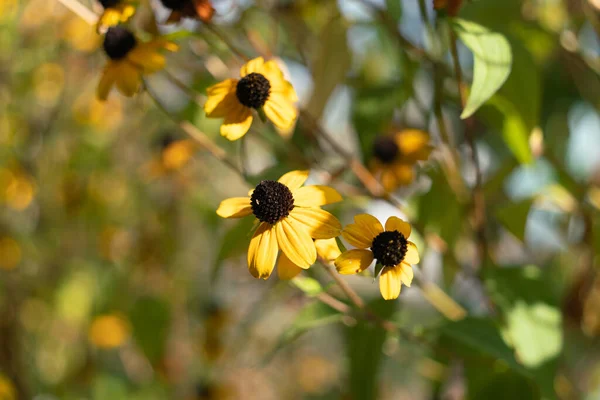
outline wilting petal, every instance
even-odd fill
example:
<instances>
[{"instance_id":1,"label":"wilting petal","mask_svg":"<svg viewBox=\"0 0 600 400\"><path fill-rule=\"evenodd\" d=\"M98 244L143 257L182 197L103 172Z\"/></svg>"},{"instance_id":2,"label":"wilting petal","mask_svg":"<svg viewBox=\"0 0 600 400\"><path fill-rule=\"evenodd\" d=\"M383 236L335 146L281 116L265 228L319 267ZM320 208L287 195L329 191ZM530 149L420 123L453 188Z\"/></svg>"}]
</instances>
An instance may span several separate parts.
<instances>
[{"instance_id":1,"label":"wilting petal","mask_svg":"<svg viewBox=\"0 0 600 400\"><path fill-rule=\"evenodd\" d=\"M145 73L151 73L156 72L164 68L166 63L165 57L161 54L157 52L153 43L141 43L127 54L127 59L140 69Z\"/></svg>"},{"instance_id":2,"label":"wilting petal","mask_svg":"<svg viewBox=\"0 0 600 400\"><path fill-rule=\"evenodd\" d=\"M272 93L263 107L266 116L275 126L281 129L289 129L294 123L297 117L297 111L295 106L290 102L282 94Z\"/></svg>"},{"instance_id":3,"label":"wilting petal","mask_svg":"<svg viewBox=\"0 0 600 400\"><path fill-rule=\"evenodd\" d=\"M249 197L238 197L236 198L230 198L225 200L221 202L216 212L220 216L224 218L238 218L246 216L251 214L252 212L250 201Z\"/></svg>"},{"instance_id":4,"label":"wilting petal","mask_svg":"<svg viewBox=\"0 0 600 400\"><path fill-rule=\"evenodd\" d=\"M342 254L340 250L337 242L335 238L329 239L320 239L314 241L318 256L325 260L330 262L334 260Z\"/></svg>"},{"instance_id":5,"label":"wilting petal","mask_svg":"<svg viewBox=\"0 0 600 400\"><path fill-rule=\"evenodd\" d=\"M207 99L204 105L204 110L209 118L223 118L229 110L230 110L239 103L235 95L236 86L238 81L235 79L227 79L208 88L207 91Z\"/></svg>"},{"instance_id":6,"label":"wilting petal","mask_svg":"<svg viewBox=\"0 0 600 400\"><path fill-rule=\"evenodd\" d=\"M337 271L341 274L348 275L360 273L370 266L374 259L373 253L370 250L354 249L343 253L334 261Z\"/></svg>"},{"instance_id":7,"label":"wilting petal","mask_svg":"<svg viewBox=\"0 0 600 400\"><path fill-rule=\"evenodd\" d=\"M127 62L120 62L118 67L118 71L115 76L116 78L116 83L119 91L127 97L131 97L138 92L141 82L141 76L140 72L136 67L131 64Z\"/></svg>"},{"instance_id":8,"label":"wilting petal","mask_svg":"<svg viewBox=\"0 0 600 400\"><path fill-rule=\"evenodd\" d=\"M398 188L399 186L396 175L391 167L387 167L382 169L380 180L382 185L386 192L392 192Z\"/></svg>"},{"instance_id":9,"label":"wilting petal","mask_svg":"<svg viewBox=\"0 0 600 400\"><path fill-rule=\"evenodd\" d=\"M379 279L380 292L385 300L390 300L398 298L401 290L400 267L385 267L382 272Z\"/></svg>"},{"instance_id":10,"label":"wilting petal","mask_svg":"<svg viewBox=\"0 0 600 400\"><path fill-rule=\"evenodd\" d=\"M406 238L410 237L411 232L411 228L410 224L399 218L394 216L392 216L387 219L385 226L385 231L397 231L401 233Z\"/></svg>"},{"instance_id":11,"label":"wilting petal","mask_svg":"<svg viewBox=\"0 0 600 400\"><path fill-rule=\"evenodd\" d=\"M309 174L309 170L297 170L286 173L277 181L285 185L293 192L302 186L307 179Z\"/></svg>"},{"instance_id":12,"label":"wilting petal","mask_svg":"<svg viewBox=\"0 0 600 400\"><path fill-rule=\"evenodd\" d=\"M293 192L294 202L294 206L305 207L316 207L342 201L341 195L334 189L327 186L317 185L312 185L299 188Z\"/></svg>"},{"instance_id":13,"label":"wilting petal","mask_svg":"<svg viewBox=\"0 0 600 400\"><path fill-rule=\"evenodd\" d=\"M275 265L278 249L274 226L273 228L270 224L262 223L252 237L248 251L248 264L250 273L256 278L268 279Z\"/></svg>"},{"instance_id":14,"label":"wilting petal","mask_svg":"<svg viewBox=\"0 0 600 400\"><path fill-rule=\"evenodd\" d=\"M232 141L239 139L247 133L252 123L253 118L250 109L239 104L232 110L232 112L226 115L220 129L221 135Z\"/></svg>"},{"instance_id":15,"label":"wilting petal","mask_svg":"<svg viewBox=\"0 0 600 400\"><path fill-rule=\"evenodd\" d=\"M117 69L115 63L109 62L104 69L97 88L97 96L99 100L104 101L106 100L115 82Z\"/></svg>"},{"instance_id":16,"label":"wilting petal","mask_svg":"<svg viewBox=\"0 0 600 400\"><path fill-rule=\"evenodd\" d=\"M284 280L290 280L297 276L303 269L299 267L295 264L289 260L285 253L281 252L277 264L277 270L279 279Z\"/></svg>"},{"instance_id":17,"label":"wilting petal","mask_svg":"<svg viewBox=\"0 0 600 400\"><path fill-rule=\"evenodd\" d=\"M295 207L290 213L289 217L293 222L292 226L299 226L300 229L306 230L312 239L329 239L339 236L342 227L338 219L330 213L319 208L313 207L311 208Z\"/></svg>"},{"instance_id":18,"label":"wilting petal","mask_svg":"<svg viewBox=\"0 0 600 400\"><path fill-rule=\"evenodd\" d=\"M263 57L258 57L254 59L249 61L245 64L245 65L241 67L240 73L241 77L245 77L247 75L251 73L262 73L262 72L264 61Z\"/></svg>"},{"instance_id":19,"label":"wilting petal","mask_svg":"<svg viewBox=\"0 0 600 400\"><path fill-rule=\"evenodd\" d=\"M415 244L409 241L407 245L407 251L403 261L408 264L412 265L413 264L418 264L420 260L417 248Z\"/></svg>"},{"instance_id":20,"label":"wilting petal","mask_svg":"<svg viewBox=\"0 0 600 400\"><path fill-rule=\"evenodd\" d=\"M275 224L276 230L277 240L279 247L287 256L292 262L301 268L306 269L310 267L316 260L316 249L313 240L307 232L296 224L296 226L291 225L287 218L284 219Z\"/></svg>"},{"instance_id":21,"label":"wilting petal","mask_svg":"<svg viewBox=\"0 0 600 400\"><path fill-rule=\"evenodd\" d=\"M399 269L399 275L402 283L403 283L408 287L410 287L414 276L413 269L411 266L404 262L402 262L402 263L395 267Z\"/></svg>"}]
</instances>

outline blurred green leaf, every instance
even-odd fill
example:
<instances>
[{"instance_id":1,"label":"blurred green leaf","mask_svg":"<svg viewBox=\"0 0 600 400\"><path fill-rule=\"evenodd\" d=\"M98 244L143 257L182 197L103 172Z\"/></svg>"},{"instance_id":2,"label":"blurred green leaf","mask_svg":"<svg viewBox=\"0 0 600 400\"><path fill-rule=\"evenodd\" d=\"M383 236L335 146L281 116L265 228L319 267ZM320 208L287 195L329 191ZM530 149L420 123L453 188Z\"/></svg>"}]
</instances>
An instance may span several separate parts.
<instances>
[{"instance_id":1,"label":"blurred green leaf","mask_svg":"<svg viewBox=\"0 0 600 400\"><path fill-rule=\"evenodd\" d=\"M313 297L324 291L321 285L316 279L305 276L297 276L290 282L295 286L302 291L309 297Z\"/></svg>"},{"instance_id":2,"label":"blurred green leaf","mask_svg":"<svg viewBox=\"0 0 600 400\"><path fill-rule=\"evenodd\" d=\"M352 400L369 400L378 398L378 385L379 369L383 355L382 348L388 333L380 326L364 319L359 319L355 325L347 328L347 347L349 364L349 390L352 395ZM389 320L396 309L397 301L388 301L378 298L370 303L366 306L382 319Z\"/></svg>"},{"instance_id":3,"label":"blurred green leaf","mask_svg":"<svg viewBox=\"0 0 600 400\"><path fill-rule=\"evenodd\" d=\"M171 310L169 304L163 300L155 297L146 296L138 299L135 303L130 313L130 318L133 329L133 336L137 344L152 363L159 361L163 354L168 334L170 329L171 315Z\"/></svg>"},{"instance_id":4,"label":"blurred green leaf","mask_svg":"<svg viewBox=\"0 0 600 400\"><path fill-rule=\"evenodd\" d=\"M400 0L386 0L386 2L387 12L394 21L399 21L402 15L402 1Z\"/></svg>"},{"instance_id":5,"label":"blurred green leaf","mask_svg":"<svg viewBox=\"0 0 600 400\"><path fill-rule=\"evenodd\" d=\"M533 380L511 370L504 369L500 366L495 366L491 368L482 368L482 365L474 362L466 362L465 373L467 378L468 392L468 399L473 400L502 400L506 399L535 400L541 399L540 392Z\"/></svg>"},{"instance_id":6,"label":"blurred green leaf","mask_svg":"<svg viewBox=\"0 0 600 400\"><path fill-rule=\"evenodd\" d=\"M211 274L211 281L213 281L217 278L219 270L224 260L236 256L244 254L248 248L254 224L254 218L241 218L224 234L221 240L221 244Z\"/></svg>"},{"instance_id":7,"label":"blurred green leaf","mask_svg":"<svg viewBox=\"0 0 600 400\"><path fill-rule=\"evenodd\" d=\"M512 62L512 55L510 46L505 37L473 22L459 19L453 19L451 25L453 29L465 45L472 51L474 58L473 82L467 103L461 115L463 119L468 118L483 104L493 96L504 83L510 74Z\"/></svg>"},{"instance_id":8,"label":"blurred green leaf","mask_svg":"<svg viewBox=\"0 0 600 400\"><path fill-rule=\"evenodd\" d=\"M95 400L104 400L108 399L115 400L125 400L129 399L127 387L124 382L120 379L106 375L99 375L94 381L92 388L92 398Z\"/></svg>"},{"instance_id":9,"label":"blurred green leaf","mask_svg":"<svg viewBox=\"0 0 600 400\"><path fill-rule=\"evenodd\" d=\"M495 214L498 219L506 229L518 238L519 240L524 241L525 231L529 212L533 203L533 199L526 199L516 203L509 203L497 209Z\"/></svg>"}]
</instances>

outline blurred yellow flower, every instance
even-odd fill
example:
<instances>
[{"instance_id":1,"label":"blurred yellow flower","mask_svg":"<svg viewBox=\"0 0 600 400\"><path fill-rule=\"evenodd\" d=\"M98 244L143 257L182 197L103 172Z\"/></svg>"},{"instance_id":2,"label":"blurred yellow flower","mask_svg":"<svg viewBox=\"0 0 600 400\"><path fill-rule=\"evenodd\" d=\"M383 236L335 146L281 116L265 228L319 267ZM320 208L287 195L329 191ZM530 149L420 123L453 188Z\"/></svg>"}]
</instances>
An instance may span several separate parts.
<instances>
[{"instance_id":1,"label":"blurred yellow flower","mask_svg":"<svg viewBox=\"0 0 600 400\"><path fill-rule=\"evenodd\" d=\"M92 126L98 129L98 134L103 135L110 135L111 131L115 129L123 120L123 110L122 99L119 97L112 97L105 101L101 101L92 93L86 91L79 96L75 101L72 108L72 113L74 118L78 123Z\"/></svg>"},{"instance_id":2,"label":"blurred yellow flower","mask_svg":"<svg viewBox=\"0 0 600 400\"><path fill-rule=\"evenodd\" d=\"M249 197L240 197L223 200L216 213L223 218L239 218L253 214L260 222L250 242L248 253L249 272L256 278L268 279L273 270L280 250L290 263L302 269L308 269L317 259L317 249L313 239L331 239L339 235L341 226L336 217L320 208L320 206L341 201L341 197L337 191L327 186L302 186L308 177L308 171L292 171L282 176L278 181L264 180L258 184Z\"/></svg>"},{"instance_id":3,"label":"blurred yellow flower","mask_svg":"<svg viewBox=\"0 0 600 400\"><path fill-rule=\"evenodd\" d=\"M90 52L96 49L100 45L101 41L93 26L90 25L77 16L69 16L68 22L61 24L62 30L61 34L64 40L68 42L72 47L80 51Z\"/></svg>"},{"instance_id":4,"label":"blurred yellow flower","mask_svg":"<svg viewBox=\"0 0 600 400\"><path fill-rule=\"evenodd\" d=\"M134 15L136 10L129 0L99 0L104 9L97 23L97 31L101 32L110 27L126 22Z\"/></svg>"},{"instance_id":5,"label":"blurred yellow flower","mask_svg":"<svg viewBox=\"0 0 600 400\"><path fill-rule=\"evenodd\" d=\"M33 80L34 92L38 100L42 105L51 106L56 102L64 87L65 77L64 70L61 65L54 63L44 63L35 70Z\"/></svg>"},{"instance_id":6,"label":"blurred yellow flower","mask_svg":"<svg viewBox=\"0 0 600 400\"><path fill-rule=\"evenodd\" d=\"M241 79L229 79L207 88L208 97L203 109L209 118L224 118L220 129L221 135L232 141L240 138L246 134L252 124L253 118L252 109L264 114L277 127L284 130L291 129L297 117L297 111L295 104L298 100L296 93L290 82L286 81L281 70L273 60L265 62L261 56L245 64L240 71Z\"/></svg>"},{"instance_id":7,"label":"blurred yellow flower","mask_svg":"<svg viewBox=\"0 0 600 400\"><path fill-rule=\"evenodd\" d=\"M350 224L343 229L342 235L349 243L358 248L345 252L335 260L335 266L340 274L357 274L368 268L374 259L382 268L379 284L382 297L387 300L395 299L399 296L402 283L410 287L413 277L412 264L419 264L419 255L415 244L408 241L411 231L410 225L401 219L393 216L386 221L385 230L380 222L374 217L368 214L359 214L354 217L355 224Z\"/></svg>"},{"instance_id":8,"label":"blurred yellow flower","mask_svg":"<svg viewBox=\"0 0 600 400\"><path fill-rule=\"evenodd\" d=\"M103 46L106 54L110 59L105 67L97 89L97 95L100 100L106 100L110 91L115 84L120 92L129 98L139 91L142 81L142 75L156 72L164 68L166 61L164 56L159 53L161 49L176 51L178 46L164 39L158 38L148 42L139 42L132 32L123 27L110 27L105 36Z\"/></svg>"},{"instance_id":9,"label":"blurred yellow flower","mask_svg":"<svg viewBox=\"0 0 600 400\"><path fill-rule=\"evenodd\" d=\"M16 400L16 391L11 381L3 376L4 375L0 375L0 400Z\"/></svg>"},{"instance_id":10,"label":"blurred yellow flower","mask_svg":"<svg viewBox=\"0 0 600 400\"><path fill-rule=\"evenodd\" d=\"M22 257L22 251L20 246L17 241L10 237L0 237L0 269L10 270L16 268L20 262Z\"/></svg>"},{"instance_id":11,"label":"blurred yellow flower","mask_svg":"<svg viewBox=\"0 0 600 400\"><path fill-rule=\"evenodd\" d=\"M390 136L381 136L376 139L373 146L373 160L371 164L371 168L374 174L378 176L386 191L390 192L401 186L410 184L415 179L414 170L414 165L420 160L427 160L433 148L429 143L429 135L424 131L413 129L407 129Z\"/></svg>"},{"instance_id":12,"label":"blurred yellow flower","mask_svg":"<svg viewBox=\"0 0 600 400\"><path fill-rule=\"evenodd\" d=\"M1 200L14 210L21 211L27 208L31 203L35 194L35 188L34 183L31 178L21 172L8 170L9 169L0 169L0 200Z\"/></svg>"},{"instance_id":13,"label":"blurred yellow flower","mask_svg":"<svg viewBox=\"0 0 600 400\"><path fill-rule=\"evenodd\" d=\"M0 2L0 20L5 19L13 18L17 13L17 11L19 4L18 0L3 0L1 1Z\"/></svg>"},{"instance_id":14,"label":"blurred yellow flower","mask_svg":"<svg viewBox=\"0 0 600 400\"><path fill-rule=\"evenodd\" d=\"M100 315L93 320L89 329L89 339L92 344L99 348L108 349L119 347L130 337L130 327L128 321L121 316L116 314Z\"/></svg>"}]
</instances>

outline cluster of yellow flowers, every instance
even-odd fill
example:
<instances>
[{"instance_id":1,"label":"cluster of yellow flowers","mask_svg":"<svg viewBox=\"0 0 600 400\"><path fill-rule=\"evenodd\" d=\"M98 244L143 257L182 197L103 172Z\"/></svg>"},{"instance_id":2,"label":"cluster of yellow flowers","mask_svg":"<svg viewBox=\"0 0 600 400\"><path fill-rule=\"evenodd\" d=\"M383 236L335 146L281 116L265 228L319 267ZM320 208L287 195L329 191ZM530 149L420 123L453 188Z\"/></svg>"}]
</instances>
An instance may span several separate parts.
<instances>
[{"instance_id":1,"label":"cluster of yellow flowers","mask_svg":"<svg viewBox=\"0 0 600 400\"><path fill-rule=\"evenodd\" d=\"M309 175L309 171L293 171L284 175L277 181L263 180L247 196L228 199L220 204L216 214L224 218L237 218L254 215L256 222L248 251L248 265L250 273L257 278L268 279L276 265L280 279L291 279L320 260L324 264L333 262L340 274L359 274L376 261L381 293L386 300L399 297L402 282L409 287L413 277L412 265L420 262L416 246L409 239L411 228L408 223L397 217L389 217L384 226L374 217L365 213L355 216L354 222L343 229L338 219L320 207L343 200L338 191L326 186L303 186ZM227 79L208 88L204 109L208 117L224 119L220 128L221 135L230 140L238 140L248 132L255 115L269 119L278 129L287 130L292 128L298 116L296 92L276 62L258 57L242 66L239 79ZM105 31L103 47L109 59L99 83L97 94L100 100L106 99L113 85L126 96L132 96L140 90L143 75L163 69L166 61L160 50L176 51L178 46L162 38L156 38L148 42L140 42L132 32L120 24L125 22L136 12L129 0L100 0L106 10L98 23L98 31ZM428 134L419 130L404 130L397 133L380 137L374 144L372 169L387 192L414 181L414 163L427 159L431 151ZM167 22L177 21L182 17L191 17L207 21L213 16L209 0L161 0L164 6L173 11ZM355 248L341 253L336 238L340 235Z\"/></svg>"}]
</instances>

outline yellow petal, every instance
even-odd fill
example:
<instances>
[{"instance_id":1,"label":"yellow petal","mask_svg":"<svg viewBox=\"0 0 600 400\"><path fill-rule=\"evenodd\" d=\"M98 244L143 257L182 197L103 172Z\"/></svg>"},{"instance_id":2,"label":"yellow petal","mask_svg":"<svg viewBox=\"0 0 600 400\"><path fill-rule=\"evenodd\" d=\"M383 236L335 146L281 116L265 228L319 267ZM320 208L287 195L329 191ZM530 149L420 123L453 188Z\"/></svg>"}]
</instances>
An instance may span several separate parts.
<instances>
[{"instance_id":1,"label":"yellow petal","mask_svg":"<svg viewBox=\"0 0 600 400\"><path fill-rule=\"evenodd\" d=\"M395 176L396 180L396 186L404 186L408 185L414 181L415 177L414 169L412 165L404 163L397 163L391 167L391 170Z\"/></svg>"},{"instance_id":2,"label":"yellow petal","mask_svg":"<svg viewBox=\"0 0 600 400\"><path fill-rule=\"evenodd\" d=\"M154 73L164 68L166 63L165 57L161 54L157 52L154 45L150 43L140 43L127 54L127 59L133 63L137 67L141 69L145 73Z\"/></svg>"},{"instance_id":3,"label":"yellow petal","mask_svg":"<svg viewBox=\"0 0 600 400\"><path fill-rule=\"evenodd\" d=\"M398 298L401 290L400 267L385 267L382 272L379 279L380 292L385 300L390 300Z\"/></svg>"},{"instance_id":4,"label":"yellow petal","mask_svg":"<svg viewBox=\"0 0 600 400\"><path fill-rule=\"evenodd\" d=\"M407 129L400 132L395 135L395 140L399 148L399 153L404 156L411 156L415 153L429 146L429 141L430 139L428 133L421 130L413 129Z\"/></svg>"},{"instance_id":5,"label":"yellow petal","mask_svg":"<svg viewBox=\"0 0 600 400\"><path fill-rule=\"evenodd\" d=\"M288 217L294 221L293 226L300 225L301 229L306 230L312 239L329 239L339 236L341 229L341 225L339 221L335 216L328 212L316 207L309 208L295 207Z\"/></svg>"},{"instance_id":6,"label":"yellow petal","mask_svg":"<svg viewBox=\"0 0 600 400\"><path fill-rule=\"evenodd\" d=\"M278 251L277 241L275 237L275 230L270 224L262 223L257 230L251 239L248 254L248 264L250 273L256 278L268 279L274 268Z\"/></svg>"},{"instance_id":7,"label":"yellow petal","mask_svg":"<svg viewBox=\"0 0 600 400\"><path fill-rule=\"evenodd\" d=\"M412 267L404 262L402 262L402 263L395 267L399 269L399 274L401 282L405 284L408 287L410 287L414 276L413 269Z\"/></svg>"},{"instance_id":8,"label":"yellow petal","mask_svg":"<svg viewBox=\"0 0 600 400\"><path fill-rule=\"evenodd\" d=\"M97 88L97 96L99 100L104 101L107 99L109 93L113 86L115 82L115 71L116 73L115 63L109 62L104 69Z\"/></svg>"},{"instance_id":9,"label":"yellow petal","mask_svg":"<svg viewBox=\"0 0 600 400\"><path fill-rule=\"evenodd\" d=\"M275 224L277 240L279 247L287 256L292 262L301 268L306 269L310 267L316 260L316 249L313 241L309 234L298 225L294 226L289 222L288 217Z\"/></svg>"},{"instance_id":10,"label":"yellow petal","mask_svg":"<svg viewBox=\"0 0 600 400\"><path fill-rule=\"evenodd\" d=\"M238 218L246 216L251 214L252 212L250 201L249 197L239 197L227 199L221 202L216 212L220 216L224 218Z\"/></svg>"},{"instance_id":11,"label":"yellow petal","mask_svg":"<svg viewBox=\"0 0 600 400\"><path fill-rule=\"evenodd\" d=\"M318 256L326 261L331 262L341 255L341 251L340 250L337 242L335 238L329 239L320 239L314 241L316 248Z\"/></svg>"},{"instance_id":12,"label":"yellow petal","mask_svg":"<svg viewBox=\"0 0 600 400\"><path fill-rule=\"evenodd\" d=\"M232 141L239 139L247 133L252 123L253 118L250 109L239 104L230 113L226 115L220 130L221 135Z\"/></svg>"},{"instance_id":13,"label":"yellow petal","mask_svg":"<svg viewBox=\"0 0 600 400\"><path fill-rule=\"evenodd\" d=\"M304 207L316 207L338 202L342 200L341 195L334 189L327 186L317 185L312 185L299 188L293 192L294 204L295 206Z\"/></svg>"},{"instance_id":14,"label":"yellow petal","mask_svg":"<svg viewBox=\"0 0 600 400\"><path fill-rule=\"evenodd\" d=\"M245 64L245 65L241 67L240 73L241 77L245 77L247 75L251 73L261 73L263 68L264 61L263 57L258 57L254 59L249 61Z\"/></svg>"},{"instance_id":15,"label":"yellow petal","mask_svg":"<svg viewBox=\"0 0 600 400\"><path fill-rule=\"evenodd\" d=\"M232 101L239 103L235 94L236 87L238 81L235 79L228 79L212 86L207 89L207 99L204 105L204 109L208 117L215 118L223 118L232 107Z\"/></svg>"},{"instance_id":16,"label":"yellow petal","mask_svg":"<svg viewBox=\"0 0 600 400\"><path fill-rule=\"evenodd\" d=\"M118 71L115 76L117 86L120 92L127 97L131 97L138 92L141 82L141 75L138 69L137 69L132 65L127 62L120 62L118 67Z\"/></svg>"},{"instance_id":17,"label":"yellow petal","mask_svg":"<svg viewBox=\"0 0 600 400\"><path fill-rule=\"evenodd\" d=\"M297 276L303 269L299 267L289 260L289 259L282 251L277 262L277 270L279 279L284 280L290 280Z\"/></svg>"},{"instance_id":18,"label":"yellow petal","mask_svg":"<svg viewBox=\"0 0 600 400\"><path fill-rule=\"evenodd\" d=\"M263 64L261 71L262 74L270 80L272 89L273 89L273 86L285 81L283 73L278 65L275 60L269 60Z\"/></svg>"},{"instance_id":19,"label":"yellow petal","mask_svg":"<svg viewBox=\"0 0 600 400\"><path fill-rule=\"evenodd\" d=\"M355 223L347 225L342 232L342 236L352 245L359 248L370 248L374 238L382 232L383 232L383 227L379 221L374 217L368 214L359 214L354 217Z\"/></svg>"},{"instance_id":20,"label":"yellow petal","mask_svg":"<svg viewBox=\"0 0 600 400\"><path fill-rule=\"evenodd\" d=\"M410 237L411 232L411 228L410 224L399 218L394 216L390 216L387 220L385 224L385 231L397 231L401 233L406 238Z\"/></svg>"},{"instance_id":21,"label":"yellow petal","mask_svg":"<svg viewBox=\"0 0 600 400\"><path fill-rule=\"evenodd\" d=\"M387 167L382 169L380 180L384 188L388 192L392 192L398 188L399 184L396 175L391 167Z\"/></svg>"},{"instance_id":22,"label":"yellow petal","mask_svg":"<svg viewBox=\"0 0 600 400\"><path fill-rule=\"evenodd\" d=\"M373 254L370 250L354 249L342 253L334 262L338 273L346 275L356 274L362 272L370 266L374 258Z\"/></svg>"},{"instance_id":23,"label":"yellow petal","mask_svg":"<svg viewBox=\"0 0 600 400\"><path fill-rule=\"evenodd\" d=\"M404 262L411 265L413 264L417 264L421 261L420 260L417 248L415 244L409 241L407 245L407 251L403 261Z\"/></svg>"},{"instance_id":24,"label":"yellow petal","mask_svg":"<svg viewBox=\"0 0 600 400\"><path fill-rule=\"evenodd\" d=\"M308 170L297 170L286 173L277 181L285 185L293 192L294 192L302 186L307 179L309 174Z\"/></svg>"},{"instance_id":25,"label":"yellow petal","mask_svg":"<svg viewBox=\"0 0 600 400\"><path fill-rule=\"evenodd\" d=\"M281 129L288 129L292 127L297 117L297 112L296 108L292 103L288 101L286 97L280 94L272 93L263 107L266 116L275 126Z\"/></svg>"}]
</instances>

